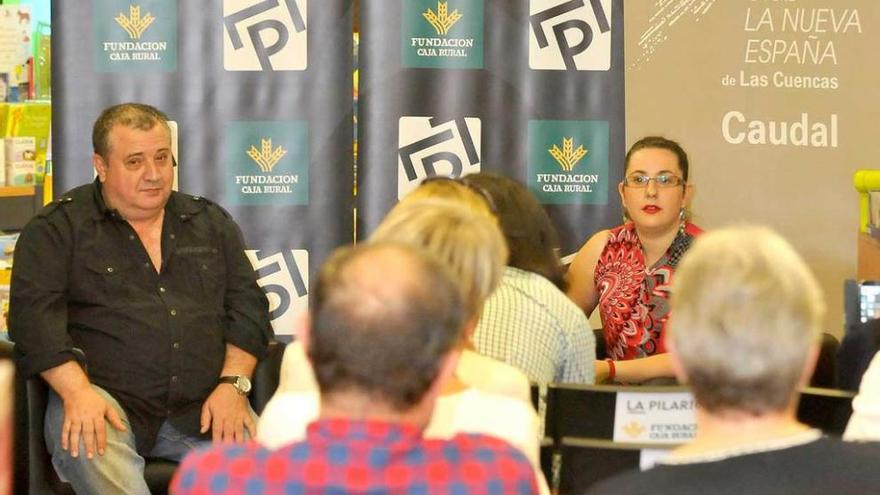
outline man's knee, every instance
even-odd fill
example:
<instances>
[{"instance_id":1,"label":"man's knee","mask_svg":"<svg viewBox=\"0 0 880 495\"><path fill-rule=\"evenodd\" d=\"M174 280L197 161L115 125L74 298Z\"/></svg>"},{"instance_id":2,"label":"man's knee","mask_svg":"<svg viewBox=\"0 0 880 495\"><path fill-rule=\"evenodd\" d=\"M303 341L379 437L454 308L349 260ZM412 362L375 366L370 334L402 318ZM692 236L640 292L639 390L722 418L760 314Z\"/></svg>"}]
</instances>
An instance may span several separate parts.
<instances>
[{"instance_id":1,"label":"man's knee","mask_svg":"<svg viewBox=\"0 0 880 495\"><path fill-rule=\"evenodd\" d=\"M70 449L66 450L62 447L62 435L64 420L64 408L63 401L54 391L50 391L45 420L45 440L55 469L61 479L72 484L75 489L90 493L124 493L141 494L148 493L143 477L145 461L136 451L135 440L125 413L114 399L105 391L99 387L95 387L96 391L106 399L110 405L116 409L128 430L124 431L116 430L109 422L105 423L106 437L104 453L89 459L85 454L86 450L84 440L79 440L79 454L76 458L70 455Z\"/></svg>"},{"instance_id":2,"label":"man's knee","mask_svg":"<svg viewBox=\"0 0 880 495\"><path fill-rule=\"evenodd\" d=\"M56 392L50 389L48 398L44 426L44 436L48 451L52 455L69 455L69 449L73 446L68 445L68 452L62 448L62 435L65 416L63 400ZM115 399L109 393L95 385L91 386L115 409L126 428L126 431L120 431L113 427L109 422L105 421L106 454L109 454L111 449L117 449L122 446L135 450L135 441L127 415ZM79 453L86 452L83 438L80 437Z\"/></svg>"}]
</instances>

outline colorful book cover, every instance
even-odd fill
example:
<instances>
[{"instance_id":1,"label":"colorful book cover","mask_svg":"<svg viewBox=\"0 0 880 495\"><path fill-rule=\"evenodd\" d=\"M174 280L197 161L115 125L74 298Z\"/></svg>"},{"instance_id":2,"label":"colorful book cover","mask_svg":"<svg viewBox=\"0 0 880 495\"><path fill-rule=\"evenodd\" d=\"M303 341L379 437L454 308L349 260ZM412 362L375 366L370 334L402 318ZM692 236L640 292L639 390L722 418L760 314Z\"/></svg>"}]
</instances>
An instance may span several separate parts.
<instances>
[{"instance_id":1,"label":"colorful book cover","mask_svg":"<svg viewBox=\"0 0 880 495\"><path fill-rule=\"evenodd\" d=\"M36 183L41 184L45 173L45 166L49 142L51 123L51 103L47 101L34 101L23 103L9 103L0 105L0 131L4 137L27 136L32 136L36 139L35 178Z\"/></svg>"},{"instance_id":2,"label":"colorful book cover","mask_svg":"<svg viewBox=\"0 0 880 495\"><path fill-rule=\"evenodd\" d=\"M7 319L9 311L10 287L8 284L0 284L0 340L9 340Z\"/></svg>"},{"instance_id":3,"label":"colorful book cover","mask_svg":"<svg viewBox=\"0 0 880 495\"><path fill-rule=\"evenodd\" d=\"M11 269L13 261L13 254L19 234L17 232L12 234L0 234L0 270L7 270ZM0 284L4 283L3 277L0 277Z\"/></svg>"}]
</instances>

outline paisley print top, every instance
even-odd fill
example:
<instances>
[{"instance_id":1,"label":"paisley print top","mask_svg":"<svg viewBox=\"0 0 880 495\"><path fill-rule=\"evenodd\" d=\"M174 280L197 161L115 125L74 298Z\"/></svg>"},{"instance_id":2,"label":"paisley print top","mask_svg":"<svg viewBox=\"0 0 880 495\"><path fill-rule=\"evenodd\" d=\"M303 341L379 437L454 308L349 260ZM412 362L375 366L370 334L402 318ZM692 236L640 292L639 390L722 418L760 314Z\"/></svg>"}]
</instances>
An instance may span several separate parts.
<instances>
[{"instance_id":1,"label":"paisley print top","mask_svg":"<svg viewBox=\"0 0 880 495\"><path fill-rule=\"evenodd\" d=\"M666 322L669 316L669 289L674 271L681 257L690 246L696 235L702 232L701 228L689 223L680 231L665 254L650 268L646 267L643 250L633 222L629 222L610 231L609 238L597 262L594 279L599 296L598 307L603 324L608 356L616 360L625 360L644 357L665 352L664 338Z\"/></svg>"}]
</instances>

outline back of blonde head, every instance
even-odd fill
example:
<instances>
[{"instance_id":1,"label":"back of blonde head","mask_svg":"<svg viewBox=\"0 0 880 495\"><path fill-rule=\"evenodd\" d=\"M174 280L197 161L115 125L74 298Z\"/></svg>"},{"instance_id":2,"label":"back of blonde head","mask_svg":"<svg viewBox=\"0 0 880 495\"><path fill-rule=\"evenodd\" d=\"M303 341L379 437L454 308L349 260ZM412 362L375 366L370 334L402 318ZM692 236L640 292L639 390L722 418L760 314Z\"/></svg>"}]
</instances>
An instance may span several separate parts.
<instances>
[{"instance_id":1,"label":"back of blonde head","mask_svg":"<svg viewBox=\"0 0 880 495\"><path fill-rule=\"evenodd\" d=\"M767 228L751 227L735 227L707 233L698 239L677 268L674 279L669 337L701 407L712 413L739 411L755 415L783 411L790 406L802 379L810 350L816 344L824 308L823 296L816 280L802 259L782 237Z\"/></svg>"},{"instance_id":2,"label":"back of blonde head","mask_svg":"<svg viewBox=\"0 0 880 495\"><path fill-rule=\"evenodd\" d=\"M447 200L431 198L405 200L393 208L370 238L370 242L396 242L420 247L425 249L447 265L456 278L462 294L467 318L478 316L484 302L499 284L508 249L496 221L489 215L474 212L465 207Z\"/></svg>"},{"instance_id":3,"label":"back of blonde head","mask_svg":"<svg viewBox=\"0 0 880 495\"><path fill-rule=\"evenodd\" d=\"M481 214L489 216L493 216L491 211L485 199L479 194L467 186L456 180L450 179L448 180L437 180L425 181L403 198L398 205L428 199L437 200L435 199L447 200L464 207L475 213Z\"/></svg>"}]
</instances>

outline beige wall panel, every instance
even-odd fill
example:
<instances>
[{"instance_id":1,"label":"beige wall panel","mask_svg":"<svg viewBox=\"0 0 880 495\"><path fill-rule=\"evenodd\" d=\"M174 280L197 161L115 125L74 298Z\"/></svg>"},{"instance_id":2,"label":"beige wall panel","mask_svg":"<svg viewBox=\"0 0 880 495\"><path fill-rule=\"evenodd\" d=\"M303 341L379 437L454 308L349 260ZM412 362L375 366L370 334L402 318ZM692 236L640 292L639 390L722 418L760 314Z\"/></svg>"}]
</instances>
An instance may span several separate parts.
<instances>
[{"instance_id":1,"label":"beige wall panel","mask_svg":"<svg viewBox=\"0 0 880 495\"><path fill-rule=\"evenodd\" d=\"M826 294L829 309L824 328L839 336L842 332L842 280L856 276L858 201L851 179L858 168L880 168L877 133L880 116L880 8L875 0L796 0L792 1L750 0L661 0L625 2L627 78L627 144L647 134L661 134L681 141L691 158L691 177L697 193L693 205L696 223L709 229L740 222L761 223L775 228L790 240L813 268ZM811 126L819 122L830 128L832 116L836 116L836 141L825 146L809 146L733 143L723 135L724 116L733 111L740 112L746 120L799 122L806 113ZM785 76L808 76L818 83L837 84L837 90L777 87ZM759 48L763 42L787 50L770 61L763 51L747 53L749 47ZM805 31L793 32L785 16L802 18ZM727 134L736 139L748 125L734 121ZM822 55L793 57L791 49L803 54L807 43Z\"/></svg>"}]
</instances>

